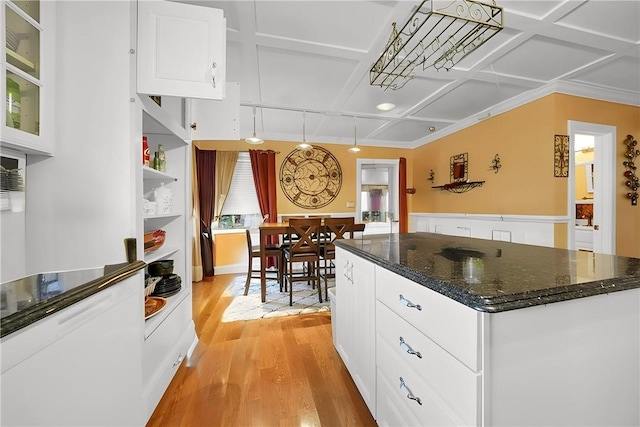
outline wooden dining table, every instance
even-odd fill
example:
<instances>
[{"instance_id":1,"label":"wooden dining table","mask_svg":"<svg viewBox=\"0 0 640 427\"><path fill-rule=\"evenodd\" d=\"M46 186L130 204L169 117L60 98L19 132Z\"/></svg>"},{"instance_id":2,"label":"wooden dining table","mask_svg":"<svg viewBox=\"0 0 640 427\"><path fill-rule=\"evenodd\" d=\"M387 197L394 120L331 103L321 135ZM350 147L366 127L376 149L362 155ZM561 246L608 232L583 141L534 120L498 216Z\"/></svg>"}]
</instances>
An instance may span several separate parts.
<instances>
[{"instance_id":1,"label":"wooden dining table","mask_svg":"<svg viewBox=\"0 0 640 427\"><path fill-rule=\"evenodd\" d=\"M266 265L267 259L266 252L266 248L268 237L273 235L282 236L286 234L289 226L289 222L279 222L277 223L262 223L259 227L260 262L260 267L261 301L266 303ZM360 224L363 228L364 225Z\"/></svg>"}]
</instances>

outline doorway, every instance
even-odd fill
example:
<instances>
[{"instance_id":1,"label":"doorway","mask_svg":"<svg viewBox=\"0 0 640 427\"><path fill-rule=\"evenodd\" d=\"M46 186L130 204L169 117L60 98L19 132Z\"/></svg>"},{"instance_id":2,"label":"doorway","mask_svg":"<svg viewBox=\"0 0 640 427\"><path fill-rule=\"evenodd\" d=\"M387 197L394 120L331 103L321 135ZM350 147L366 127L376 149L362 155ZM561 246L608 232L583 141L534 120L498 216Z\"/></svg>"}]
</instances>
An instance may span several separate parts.
<instances>
[{"instance_id":1,"label":"doorway","mask_svg":"<svg viewBox=\"0 0 640 427\"><path fill-rule=\"evenodd\" d=\"M591 250L596 253L615 254L615 152L616 128L612 126L573 121L568 121L570 140L570 169L569 173L572 178L568 180L568 211L569 215L568 240L568 248L589 250L589 246L585 245L585 241L591 241ZM591 142L588 146L581 145L585 141ZM585 184L584 190L580 182Z\"/></svg>"},{"instance_id":2,"label":"doorway","mask_svg":"<svg viewBox=\"0 0 640 427\"><path fill-rule=\"evenodd\" d=\"M367 234L398 232L399 196L399 159L357 159L357 185L356 208L356 221L366 223L365 230Z\"/></svg>"}]
</instances>

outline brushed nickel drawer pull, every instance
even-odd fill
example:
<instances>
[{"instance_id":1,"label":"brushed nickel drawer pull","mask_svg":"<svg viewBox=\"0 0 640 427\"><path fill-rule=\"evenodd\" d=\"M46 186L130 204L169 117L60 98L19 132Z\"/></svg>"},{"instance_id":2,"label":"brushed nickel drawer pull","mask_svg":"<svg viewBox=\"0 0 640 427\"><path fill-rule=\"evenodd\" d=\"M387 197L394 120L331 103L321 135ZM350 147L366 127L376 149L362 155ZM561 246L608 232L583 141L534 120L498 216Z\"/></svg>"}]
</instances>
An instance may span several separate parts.
<instances>
[{"instance_id":1,"label":"brushed nickel drawer pull","mask_svg":"<svg viewBox=\"0 0 640 427\"><path fill-rule=\"evenodd\" d=\"M406 347L406 351L408 354L417 356L418 358L422 358L421 352L413 350L411 346L404 340L402 336L399 337L400 345L402 348Z\"/></svg>"},{"instance_id":2,"label":"brushed nickel drawer pull","mask_svg":"<svg viewBox=\"0 0 640 427\"><path fill-rule=\"evenodd\" d=\"M212 84L213 88L216 88L216 72L217 66L216 62L212 62L211 70L212 72Z\"/></svg>"},{"instance_id":3,"label":"brushed nickel drawer pull","mask_svg":"<svg viewBox=\"0 0 640 427\"><path fill-rule=\"evenodd\" d=\"M179 354L178 358L176 360L173 364L173 367L180 365L184 359L184 355L183 354Z\"/></svg>"},{"instance_id":4,"label":"brushed nickel drawer pull","mask_svg":"<svg viewBox=\"0 0 640 427\"><path fill-rule=\"evenodd\" d=\"M420 398L415 396L408 387L405 383L402 377L400 377L400 389L403 389L407 392L406 397L417 402L419 405L423 405Z\"/></svg>"},{"instance_id":5,"label":"brushed nickel drawer pull","mask_svg":"<svg viewBox=\"0 0 640 427\"><path fill-rule=\"evenodd\" d=\"M415 308L420 311L422 310L422 309L421 305L412 303L411 301L407 299L401 294L399 296L400 302L404 304L408 307L411 308Z\"/></svg>"}]
</instances>

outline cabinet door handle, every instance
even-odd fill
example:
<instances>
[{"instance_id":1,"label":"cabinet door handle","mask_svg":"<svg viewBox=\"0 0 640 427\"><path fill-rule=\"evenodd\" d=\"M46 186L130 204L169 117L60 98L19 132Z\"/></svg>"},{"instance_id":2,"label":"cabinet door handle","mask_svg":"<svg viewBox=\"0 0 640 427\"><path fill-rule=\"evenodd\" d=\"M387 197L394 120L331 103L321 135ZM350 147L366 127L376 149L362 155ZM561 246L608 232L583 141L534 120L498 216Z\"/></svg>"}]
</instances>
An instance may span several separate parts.
<instances>
[{"instance_id":1,"label":"cabinet door handle","mask_svg":"<svg viewBox=\"0 0 640 427\"><path fill-rule=\"evenodd\" d=\"M402 377L399 378L400 382L400 390L404 389L406 393L406 397L409 399L416 401L419 405L423 405L420 398L415 396L408 387L405 383Z\"/></svg>"},{"instance_id":2,"label":"cabinet door handle","mask_svg":"<svg viewBox=\"0 0 640 427\"><path fill-rule=\"evenodd\" d=\"M181 364L184 359L184 355L182 354L181 353L173 364L173 368L174 367Z\"/></svg>"},{"instance_id":3,"label":"cabinet door handle","mask_svg":"<svg viewBox=\"0 0 640 427\"><path fill-rule=\"evenodd\" d=\"M213 88L216 88L216 72L217 66L216 62L212 62L211 70L212 72L212 84Z\"/></svg>"},{"instance_id":4,"label":"cabinet door handle","mask_svg":"<svg viewBox=\"0 0 640 427\"><path fill-rule=\"evenodd\" d=\"M415 308L419 311L423 310L422 309L421 305L412 303L411 301L407 299L401 294L399 296L400 302L410 308Z\"/></svg>"},{"instance_id":5,"label":"cabinet door handle","mask_svg":"<svg viewBox=\"0 0 640 427\"><path fill-rule=\"evenodd\" d=\"M418 358L422 358L421 352L413 350L411 346L407 343L405 341L402 336L399 337L400 345L404 350L406 347L406 351L408 354L417 356Z\"/></svg>"}]
</instances>

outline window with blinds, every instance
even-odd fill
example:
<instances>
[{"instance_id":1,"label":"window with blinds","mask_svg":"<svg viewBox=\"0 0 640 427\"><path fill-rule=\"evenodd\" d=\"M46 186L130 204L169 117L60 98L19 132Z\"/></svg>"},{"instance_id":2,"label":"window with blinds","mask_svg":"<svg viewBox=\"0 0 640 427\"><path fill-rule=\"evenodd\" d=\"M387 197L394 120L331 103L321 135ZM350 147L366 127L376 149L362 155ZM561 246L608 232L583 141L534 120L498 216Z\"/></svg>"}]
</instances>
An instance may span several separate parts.
<instances>
[{"instance_id":1,"label":"window with blinds","mask_svg":"<svg viewBox=\"0 0 640 427\"><path fill-rule=\"evenodd\" d=\"M254 228L258 227L262 219L254 183L250 160L248 152L240 152L238 158L235 168L229 192L223 206L218 228Z\"/></svg>"}]
</instances>

